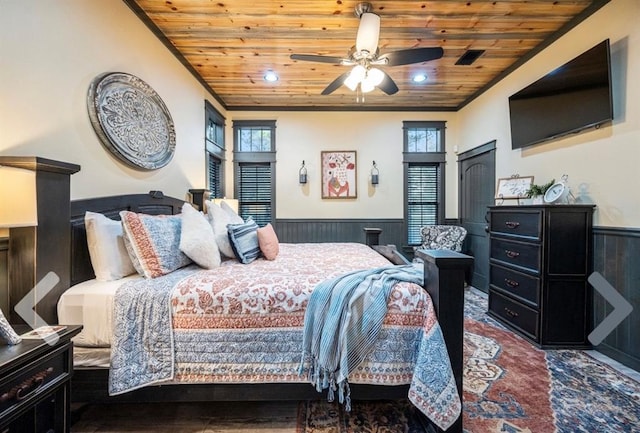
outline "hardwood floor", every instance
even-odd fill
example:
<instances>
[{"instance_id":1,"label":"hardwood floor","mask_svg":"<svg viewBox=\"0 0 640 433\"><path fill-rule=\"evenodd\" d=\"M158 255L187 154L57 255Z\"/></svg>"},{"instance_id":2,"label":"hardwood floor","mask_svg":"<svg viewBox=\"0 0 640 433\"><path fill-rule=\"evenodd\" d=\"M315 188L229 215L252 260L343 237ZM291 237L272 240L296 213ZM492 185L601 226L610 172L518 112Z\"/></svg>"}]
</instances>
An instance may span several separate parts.
<instances>
[{"instance_id":1,"label":"hardwood floor","mask_svg":"<svg viewBox=\"0 0 640 433\"><path fill-rule=\"evenodd\" d=\"M71 429L71 433L144 432L165 433L256 433L297 433L298 401L283 401L281 402L239 402L235 403L223 402L134 404L95 405L72 408L76 419Z\"/></svg>"}]
</instances>

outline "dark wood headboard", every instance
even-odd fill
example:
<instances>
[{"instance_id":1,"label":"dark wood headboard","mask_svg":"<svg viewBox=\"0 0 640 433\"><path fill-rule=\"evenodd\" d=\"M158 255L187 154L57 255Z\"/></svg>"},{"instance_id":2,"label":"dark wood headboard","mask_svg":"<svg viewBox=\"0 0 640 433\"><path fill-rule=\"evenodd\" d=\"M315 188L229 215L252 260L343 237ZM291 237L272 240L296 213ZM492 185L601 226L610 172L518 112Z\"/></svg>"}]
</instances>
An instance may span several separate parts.
<instances>
[{"instance_id":1,"label":"dark wood headboard","mask_svg":"<svg viewBox=\"0 0 640 433\"><path fill-rule=\"evenodd\" d=\"M153 215L168 214L179 214L185 201L166 196L159 191L152 191L146 194L137 194L102 197L71 201L70 211L71 253L70 259L71 285L76 284L95 278L88 250L84 218L86 211L101 213L110 218L118 220L120 211L126 210Z\"/></svg>"}]
</instances>

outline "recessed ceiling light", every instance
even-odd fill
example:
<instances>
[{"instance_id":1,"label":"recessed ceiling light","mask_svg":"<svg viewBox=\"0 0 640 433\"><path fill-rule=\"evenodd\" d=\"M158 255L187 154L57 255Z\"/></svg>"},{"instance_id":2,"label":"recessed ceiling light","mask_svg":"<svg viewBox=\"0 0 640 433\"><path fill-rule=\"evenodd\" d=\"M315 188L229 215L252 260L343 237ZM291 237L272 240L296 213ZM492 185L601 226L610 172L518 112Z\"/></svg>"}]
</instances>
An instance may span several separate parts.
<instances>
[{"instance_id":1,"label":"recessed ceiling light","mask_svg":"<svg viewBox=\"0 0 640 433\"><path fill-rule=\"evenodd\" d=\"M268 82L274 82L278 81L279 78L277 74L273 71L272 70L268 70L265 74L264 76L264 80Z\"/></svg>"},{"instance_id":2,"label":"recessed ceiling light","mask_svg":"<svg viewBox=\"0 0 640 433\"><path fill-rule=\"evenodd\" d=\"M427 75L423 73L419 73L415 75L414 75L412 80L416 83L421 83L427 80Z\"/></svg>"}]
</instances>

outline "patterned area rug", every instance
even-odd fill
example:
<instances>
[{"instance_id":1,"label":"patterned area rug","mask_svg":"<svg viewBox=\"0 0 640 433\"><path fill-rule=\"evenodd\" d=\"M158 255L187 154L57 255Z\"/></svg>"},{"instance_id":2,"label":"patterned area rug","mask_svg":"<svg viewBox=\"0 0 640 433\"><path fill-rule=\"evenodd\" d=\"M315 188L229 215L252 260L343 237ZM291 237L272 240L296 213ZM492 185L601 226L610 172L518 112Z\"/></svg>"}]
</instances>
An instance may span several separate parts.
<instances>
[{"instance_id":1,"label":"patterned area rug","mask_svg":"<svg viewBox=\"0 0 640 433\"><path fill-rule=\"evenodd\" d=\"M324 401L301 402L299 406L299 421L297 433L424 433L425 429L418 416L416 408L407 400L401 401L377 402L354 402L351 412L345 412L342 406Z\"/></svg>"},{"instance_id":2,"label":"patterned area rug","mask_svg":"<svg viewBox=\"0 0 640 433\"><path fill-rule=\"evenodd\" d=\"M539 350L486 315L487 302L484 296L474 291L467 291L465 309L464 431L468 433L513 433L640 432L640 384L624 376L581 351L569 350ZM424 430L414 409L407 401L395 402L355 403L352 413L345 413L339 406L323 402L304 402L299 405L301 423L298 433L340 433L399 432L416 433Z\"/></svg>"},{"instance_id":3,"label":"patterned area rug","mask_svg":"<svg viewBox=\"0 0 640 433\"><path fill-rule=\"evenodd\" d=\"M474 291L467 291L465 298L465 343L464 428L466 433L594 433L640 432L640 384L580 351L564 350L539 350L486 315L486 297ZM194 403L107 405L92 405L81 409L71 430L75 433L133 431L137 432L260 433L419 433L426 432L416 410L407 400L390 402L353 402L352 412L345 412L340 405L323 401L297 402Z\"/></svg>"},{"instance_id":4,"label":"patterned area rug","mask_svg":"<svg viewBox=\"0 0 640 433\"><path fill-rule=\"evenodd\" d=\"M487 315L487 299L474 290L465 293L465 354L466 358L465 379L464 425L467 432L535 432L552 433L597 432L640 432L640 384L579 350L539 350L522 338L509 331ZM469 357L474 335L478 335L490 347L500 346L491 362L503 370L499 372L475 362L473 356ZM481 394L474 393L467 383L474 383L469 377L499 375Z\"/></svg>"}]
</instances>

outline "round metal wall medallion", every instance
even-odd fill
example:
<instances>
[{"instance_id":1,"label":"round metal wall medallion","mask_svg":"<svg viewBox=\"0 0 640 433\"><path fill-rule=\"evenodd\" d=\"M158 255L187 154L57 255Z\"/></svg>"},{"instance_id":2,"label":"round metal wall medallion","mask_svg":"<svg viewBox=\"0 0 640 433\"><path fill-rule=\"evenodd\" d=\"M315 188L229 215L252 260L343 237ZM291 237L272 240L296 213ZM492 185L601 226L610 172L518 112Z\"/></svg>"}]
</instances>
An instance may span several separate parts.
<instances>
[{"instance_id":1,"label":"round metal wall medallion","mask_svg":"<svg viewBox=\"0 0 640 433\"><path fill-rule=\"evenodd\" d=\"M105 147L123 162L136 168L151 170L160 168L168 164L172 158L175 150L175 129L170 113L161 98L147 83L135 76L125 73L116 72L103 74L95 78L89 88L87 104L89 115L93 128Z\"/></svg>"}]
</instances>

